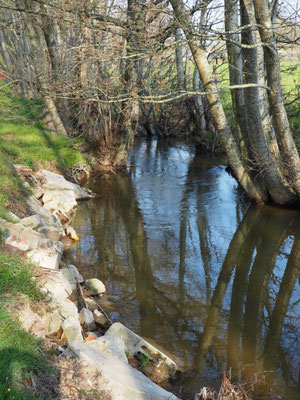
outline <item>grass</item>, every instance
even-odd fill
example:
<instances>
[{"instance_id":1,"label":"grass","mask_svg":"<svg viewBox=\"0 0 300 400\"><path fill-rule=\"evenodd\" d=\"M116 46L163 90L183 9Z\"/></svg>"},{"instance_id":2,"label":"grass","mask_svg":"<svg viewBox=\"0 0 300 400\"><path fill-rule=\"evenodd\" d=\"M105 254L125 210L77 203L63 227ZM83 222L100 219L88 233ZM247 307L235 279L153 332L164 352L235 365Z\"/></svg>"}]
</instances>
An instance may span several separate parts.
<instances>
[{"instance_id":1,"label":"grass","mask_svg":"<svg viewBox=\"0 0 300 400\"><path fill-rule=\"evenodd\" d=\"M5 210L11 207L11 202L20 202L26 194L26 190L22 182L15 172L13 164L24 164L34 169L37 164L45 165L48 163L52 163L62 170L66 168L71 168L78 162L84 162L85 160L77 148L75 143L72 139L56 135L47 130L40 121L42 112L42 106L39 99L28 100L15 96L8 87L4 88L0 88L0 186L1 190L0 197L0 216L5 214Z\"/></svg>"},{"instance_id":2,"label":"grass","mask_svg":"<svg viewBox=\"0 0 300 400\"><path fill-rule=\"evenodd\" d=\"M42 342L26 332L21 328L18 320L9 313L7 305L16 302L17 296L26 295L32 300L37 300L41 298L41 294L32 277L34 272L33 267L14 256L9 255L0 251L0 400L29 400L38 399L33 394L25 390L23 383L30 377L30 373L41 371L50 371L50 367L45 357Z\"/></svg>"},{"instance_id":3,"label":"grass","mask_svg":"<svg viewBox=\"0 0 300 400\"><path fill-rule=\"evenodd\" d=\"M290 125L292 129L296 143L299 147L300 143L300 115L299 111L300 105L300 99L298 98L300 93L300 62L295 62L281 61L281 77L285 100L287 113L289 118ZM230 86L229 77L228 63L224 63L217 66L217 74L220 88ZM220 92L222 103L227 113L228 118L231 123L234 124L232 110L230 90Z\"/></svg>"},{"instance_id":4,"label":"grass","mask_svg":"<svg viewBox=\"0 0 300 400\"><path fill-rule=\"evenodd\" d=\"M16 210L24 202L24 198L29 192L15 171L14 164L24 164L34 169L38 164L45 165L51 163L62 170L73 166L80 161L85 161L72 140L68 138L56 136L47 130L40 121L42 110L41 102L37 100L27 100L14 96L9 88L0 88L0 211L0 217L4 217L10 209ZM46 359L42 342L22 329L17 319L7 310L20 299L20 295L26 295L33 300L41 299L41 294L32 277L34 272L33 267L16 257L5 254L0 249L0 400L32 400L38 398L23 388L26 386L22 383L27 381L31 373L36 371L50 371L50 366Z\"/></svg>"},{"instance_id":5,"label":"grass","mask_svg":"<svg viewBox=\"0 0 300 400\"><path fill-rule=\"evenodd\" d=\"M300 115L299 111L300 107L300 98L299 100L300 92L300 62L282 62L281 66L282 74L282 80L286 98L286 109L288 114L290 125L293 131L296 144L299 149L300 147Z\"/></svg>"}]
</instances>

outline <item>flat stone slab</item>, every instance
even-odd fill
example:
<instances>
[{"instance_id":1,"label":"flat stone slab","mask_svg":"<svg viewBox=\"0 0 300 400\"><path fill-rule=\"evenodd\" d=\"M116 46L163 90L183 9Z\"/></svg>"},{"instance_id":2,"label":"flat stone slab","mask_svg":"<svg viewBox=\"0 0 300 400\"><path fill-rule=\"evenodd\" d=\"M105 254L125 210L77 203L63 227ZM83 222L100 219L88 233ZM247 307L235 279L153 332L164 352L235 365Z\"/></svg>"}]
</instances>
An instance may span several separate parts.
<instances>
[{"instance_id":1,"label":"flat stone slab","mask_svg":"<svg viewBox=\"0 0 300 400\"><path fill-rule=\"evenodd\" d=\"M103 389L110 391L112 400L179 400L176 396L155 384L139 371L133 368L129 365L113 356L105 353L87 343L80 343L74 342L69 345L68 349L81 361L85 361L90 365L95 366L102 375L99 379L103 380L102 385Z\"/></svg>"},{"instance_id":2,"label":"flat stone slab","mask_svg":"<svg viewBox=\"0 0 300 400\"><path fill-rule=\"evenodd\" d=\"M74 194L76 200L81 199L86 199L93 198L94 196L91 191L83 188L77 184L68 181L61 175L59 175L47 170L41 170L45 178L45 182L43 185L44 189L49 191L52 190L58 191L56 190L72 191Z\"/></svg>"},{"instance_id":3,"label":"flat stone slab","mask_svg":"<svg viewBox=\"0 0 300 400\"><path fill-rule=\"evenodd\" d=\"M45 237L54 241L58 241L60 238L63 232L60 222L55 215L50 213L43 214L36 214L22 219L20 222L23 226L32 228L38 232L43 234Z\"/></svg>"},{"instance_id":4,"label":"flat stone slab","mask_svg":"<svg viewBox=\"0 0 300 400\"><path fill-rule=\"evenodd\" d=\"M29 227L25 227L19 223L16 224L2 220L0 224L2 229L7 232L6 239L5 243L11 245L20 249L24 251L37 249L40 241L43 236Z\"/></svg>"},{"instance_id":5,"label":"flat stone slab","mask_svg":"<svg viewBox=\"0 0 300 400\"><path fill-rule=\"evenodd\" d=\"M122 324L118 322L112 325L105 334L105 336L110 336L121 339L124 342L127 356L131 357L138 356L142 354L146 357L151 359L157 371L157 373L165 379L176 376L176 373L181 371L181 368L169 357L161 351Z\"/></svg>"},{"instance_id":6,"label":"flat stone slab","mask_svg":"<svg viewBox=\"0 0 300 400\"><path fill-rule=\"evenodd\" d=\"M120 361L124 362L128 365L128 360L126 355L125 352L125 347L123 342L119 339L118 339L111 337L107 337L103 336L101 337L97 337L92 341L88 341L87 346L95 348L118 359Z\"/></svg>"}]
</instances>

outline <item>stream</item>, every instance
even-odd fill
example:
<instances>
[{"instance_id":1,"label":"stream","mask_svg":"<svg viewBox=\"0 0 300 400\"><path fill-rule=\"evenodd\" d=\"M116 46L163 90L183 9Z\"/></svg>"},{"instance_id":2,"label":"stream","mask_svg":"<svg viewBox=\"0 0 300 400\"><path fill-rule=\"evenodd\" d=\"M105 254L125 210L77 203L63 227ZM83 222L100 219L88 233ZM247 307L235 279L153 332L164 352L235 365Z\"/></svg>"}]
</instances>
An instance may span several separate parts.
<instances>
[{"instance_id":1,"label":"stream","mask_svg":"<svg viewBox=\"0 0 300 400\"><path fill-rule=\"evenodd\" d=\"M175 387L184 399L189 399L204 386L219 387L224 370L230 370L233 381L256 379L264 382L258 386L264 396L274 391L286 400L296 399L300 391L300 301L299 273L300 269L300 212L268 206L257 208L251 205L234 179L225 169L225 159L196 153L195 149L183 141L167 139L137 139L128 162L128 174L118 174L92 181L89 187L100 196L80 204L73 225L80 239L79 244L65 252L68 261L76 265L85 278L97 277L105 283L109 294L107 309L113 321L119 321L140 335L159 345L184 367L184 374Z\"/></svg>"}]
</instances>

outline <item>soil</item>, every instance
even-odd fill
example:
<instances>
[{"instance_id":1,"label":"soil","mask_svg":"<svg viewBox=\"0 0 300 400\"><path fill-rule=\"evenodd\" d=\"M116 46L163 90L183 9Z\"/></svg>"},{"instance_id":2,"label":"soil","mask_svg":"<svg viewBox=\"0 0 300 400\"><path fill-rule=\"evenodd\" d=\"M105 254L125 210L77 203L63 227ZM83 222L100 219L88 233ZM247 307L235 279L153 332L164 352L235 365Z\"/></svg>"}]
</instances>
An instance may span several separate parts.
<instances>
[{"instance_id":1,"label":"soil","mask_svg":"<svg viewBox=\"0 0 300 400\"><path fill-rule=\"evenodd\" d=\"M27 259L26 254L26 252L19 249L15 247L8 244L0 244L0 251L4 253L6 253L12 255L16 255L22 259Z\"/></svg>"}]
</instances>

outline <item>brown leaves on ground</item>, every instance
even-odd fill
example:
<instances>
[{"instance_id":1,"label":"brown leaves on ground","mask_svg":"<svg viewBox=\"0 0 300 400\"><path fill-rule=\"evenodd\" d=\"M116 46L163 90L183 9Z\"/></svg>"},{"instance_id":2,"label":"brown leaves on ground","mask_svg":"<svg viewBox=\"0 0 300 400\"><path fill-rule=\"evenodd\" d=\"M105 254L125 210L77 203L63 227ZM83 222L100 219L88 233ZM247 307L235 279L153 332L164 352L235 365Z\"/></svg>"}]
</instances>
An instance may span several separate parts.
<instances>
[{"instance_id":1,"label":"brown leaves on ground","mask_svg":"<svg viewBox=\"0 0 300 400\"><path fill-rule=\"evenodd\" d=\"M22 259L27 259L26 254L26 252L8 244L0 244L0 251L4 253L12 255L16 255L20 257Z\"/></svg>"},{"instance_id":2,"label":"brown leaves on ground","mask_svg":"<svg viewBox=\"0 0 300 400\"><path fill-rule=\"evenodd\" d=\"M72 358L69 358L53 356L51 361L55 369L55 374L43 373L32 377L30 390L34 390L34 394L46 400L111 400L110 393L102 389L98 379L100 374L96 368L88 365L85 361L80 362Z\"/></svg>"}]
</instances>

